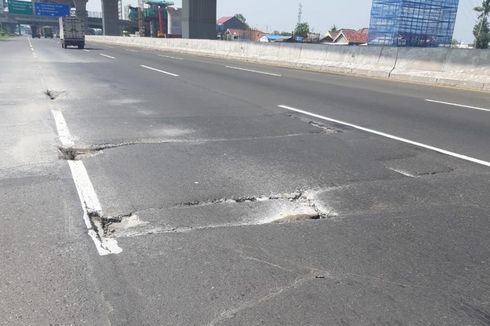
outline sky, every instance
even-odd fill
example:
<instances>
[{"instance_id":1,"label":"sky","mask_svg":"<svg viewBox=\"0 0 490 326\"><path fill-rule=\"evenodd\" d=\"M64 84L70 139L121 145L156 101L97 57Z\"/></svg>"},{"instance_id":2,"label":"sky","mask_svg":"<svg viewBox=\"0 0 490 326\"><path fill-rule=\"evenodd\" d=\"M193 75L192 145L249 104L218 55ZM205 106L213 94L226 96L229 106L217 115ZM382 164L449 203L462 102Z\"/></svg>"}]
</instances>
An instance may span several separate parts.
<instances>
[{"instance_id":1,"label":"sky","mask_svg":"<svg viewBox=\"0 0 490 326\"><path fill-rule=\"evenodd\" d=\"M275 30L284 31L292 31L297 22L299 3L303 5L302 21L309 23L313 32L326 33L334 23L338 28L357 28L368 27L372 0L255 0L218 0L218 17L230 16L240 12L244 15L251 26L266 32L271 32ZM473 41L472 29L476 22L476 16L472 9L480 4L483 0L461 0L455 30L454 38L467 43ZM88 11L100 11L100 0L88 0ZM123 0L123 4L137 5L137 0ZM181 7L182 0L175 0L175 6Z\"/></svg>"}]
</instances>

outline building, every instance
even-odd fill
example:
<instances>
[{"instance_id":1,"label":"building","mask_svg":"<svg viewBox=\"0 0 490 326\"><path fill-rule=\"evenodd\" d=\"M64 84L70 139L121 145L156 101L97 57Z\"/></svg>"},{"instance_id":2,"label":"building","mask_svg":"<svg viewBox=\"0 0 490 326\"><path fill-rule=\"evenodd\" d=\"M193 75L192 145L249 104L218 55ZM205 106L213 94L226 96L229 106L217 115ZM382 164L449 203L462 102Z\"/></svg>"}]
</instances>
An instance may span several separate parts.
<instances>
[{"instance_id":1,"label":"building","mask_svg":"<svg viewBox=\"0 0 490 326\"><path fill-rule=\"evenodd\" d=\"M291 38L291 36L287 36L275 34L269 34L262 36L259 41L264 43L268 43L283 42Z\"/></svg>"},{"instance_id":2,"label":"building","mask_svg":"<svg viewBox=\"0 0 490 326\"><path fill-rule=\"evenodd\" d=\"M369 45L405 46L427 47L450 46L452 39L459 2L459 0L373 0L370 25L369 40Z\"/></svg>"},{"instance_id":3,"label":"building","mask_svg":"<svg viewBox=\"0 0 490 326\"><path fill-rule=\"evenodd\" d=\"M349 29L341 29L334 32L328 32L320 42L324 44L347 45L362 45L368 43L368 33L369 29L365 28L359 30Z\"/></svg>"},{"instance_id":4,"label":"building","mask_svg":"<svg viewBox=\"0 0 490 326\"><path fill-rule=\"evenodd\" d=\"M256 42L260 41L262 37L263 37L267 34L263 32L258 30L250 29L245 30L241 29L227 29L224 34L224 39L227 40L232 40L249 41Z\"/></svg>"},{"instance_id":5,"label":"building","mask_svg":"<svg viewBox=\"0 0 490 326\"><path fill-rule=\"evenodd\" d=\"M231 29L239 29L244 30L248 29L248 26L237 18L233 16L225 16L227 17L222 17L217 20L217 29L218 33L224 33L226 30Z\"/></svg>"},{"instance_id":6,"label":"building","mask_svg":"<svg viewBox=\"0 0 490 326\"><path fill-rule=\"evenodd\" d=\"M334 41L340 33L340 31L336 30L338 31L331 31L327 32L323 39L320 40L321 43L333 43Z\"/></svg>"}]
</instances>

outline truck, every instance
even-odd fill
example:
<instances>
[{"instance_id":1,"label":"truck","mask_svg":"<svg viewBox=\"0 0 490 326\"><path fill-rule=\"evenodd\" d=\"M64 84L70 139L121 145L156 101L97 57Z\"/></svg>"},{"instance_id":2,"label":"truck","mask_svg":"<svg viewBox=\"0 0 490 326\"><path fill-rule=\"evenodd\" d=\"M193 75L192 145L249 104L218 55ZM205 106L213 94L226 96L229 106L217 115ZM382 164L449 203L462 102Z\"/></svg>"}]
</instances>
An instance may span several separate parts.
<instances>
[{"instance_id":1,"label":"truck","mask_svg":"<svg viewBox=\"0 0 490 326\"><path fill-rule=\"evenodd\" d=\"M83 27L83 23L81 19L77 17L73 16L68 16L59 18L60 40L62 48L66 49L69 46L76 46L80 49L83 49L85 46L85 35Z\"/></svg>"},{"instance_id":2,"label":"truck","mask_svg":"<svg viewBox=\"0 0 490 326\"><path fill-rule=\"evenodd\" d=\"M44 26L42 29L44 37L47 38L53 38L54 36L53 30L52 28L48 26Z\"/></svg>"}]
</instances>

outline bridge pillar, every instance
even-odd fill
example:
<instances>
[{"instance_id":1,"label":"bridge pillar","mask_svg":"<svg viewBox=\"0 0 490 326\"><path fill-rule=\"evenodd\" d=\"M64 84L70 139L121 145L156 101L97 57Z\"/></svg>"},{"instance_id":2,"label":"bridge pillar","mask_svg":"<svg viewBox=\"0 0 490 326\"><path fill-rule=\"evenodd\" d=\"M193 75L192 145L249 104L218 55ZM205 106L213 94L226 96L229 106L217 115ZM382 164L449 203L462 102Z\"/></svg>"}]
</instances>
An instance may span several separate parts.
<instances>
[{"instance_id":1,"label":"bridge pillar","mask_svg":"<svg viewBox=\"0 0 490 326\"><path fill-rule=\"evenodd\" d=\"M119 24L119 15L118 0L102 0L102 16L103 34L106 35L116 36L120 36L121 32Z\"/></svg>"},{"instance_id":2,"label":"bridge pillar","mask_svg":"<svg viewBox=\"0 0 490 326\"><path fill-rule=\"evenodd\" d=\"M86 32L87 31L89 26L88 21L88 14L86 9L86 5L88 1L89 0L74 0L75 7L76 11L76 16L80 18L82 21L83 26L83 30Z\"/></svg>"},{"instance_id":3,"label":"bridge pillar","mask_svg":"<svg viewBox=\"0 0 490 326\"><path fill-rule=\"evenodd\" d=\"M217 37L216 24L217 0L183 0L182 5L182 37L190 39L216 39Z\"/></svg>"}]
</instances>

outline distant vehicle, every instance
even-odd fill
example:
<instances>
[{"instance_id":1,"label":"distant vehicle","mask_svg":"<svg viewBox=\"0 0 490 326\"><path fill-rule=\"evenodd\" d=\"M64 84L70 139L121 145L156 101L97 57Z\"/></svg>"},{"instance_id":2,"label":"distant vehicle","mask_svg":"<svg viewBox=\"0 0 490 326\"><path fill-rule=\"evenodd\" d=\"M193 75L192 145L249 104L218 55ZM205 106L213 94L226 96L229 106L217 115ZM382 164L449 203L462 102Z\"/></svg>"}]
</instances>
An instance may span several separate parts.
<instances>
[{"instance_id":1,"label":"distant vehicle","mask_svg":"<svg viewBox=\"0 0 490 326\"><path fill-rule=\"evenodd\" d=\"M83 49L85 46L85 34L83 30L83 26L82 21L80 18L73 16L69 16L65 17L59 17L60 40L62 48L66 48L69 46L76 46L80 49Z\"/></svg>"},{"instance_id":2,"label":"distant vehicle","mask_svg":"<svg viewBox=\"0 0 490 326\"><path fill-rule=\"evenodd\" d=\"M32 38L41 38L41 33L40 35L39 27L35 26L33 26L31 30L31 34Z\"/></svg>"},{"instance_id":3,"label":"distant vehicle","mask_svg":"<svg viewBox=\"0 0 490 326\"><path fill-rule=\"evenodd\" d=\"M53 38L54 36L53 29L51 27L47 27L47 26L42 28L43 34L45 38Z\"/></svg>"}]
</instances>

